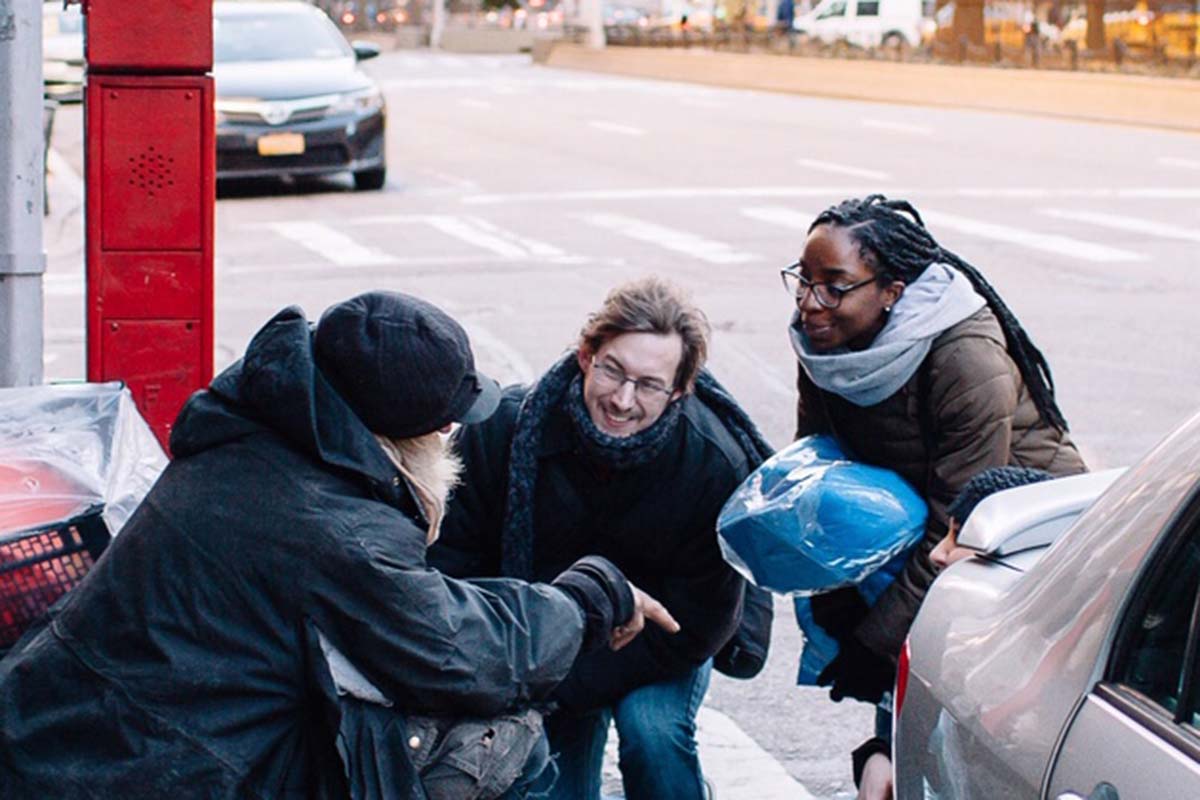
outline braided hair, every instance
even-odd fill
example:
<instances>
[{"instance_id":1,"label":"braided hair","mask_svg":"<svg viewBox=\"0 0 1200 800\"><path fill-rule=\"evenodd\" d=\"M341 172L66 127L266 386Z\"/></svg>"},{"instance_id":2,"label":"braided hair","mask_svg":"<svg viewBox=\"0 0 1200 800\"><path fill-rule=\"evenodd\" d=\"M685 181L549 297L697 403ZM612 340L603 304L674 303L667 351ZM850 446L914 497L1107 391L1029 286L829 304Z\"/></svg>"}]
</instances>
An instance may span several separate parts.
<instances>
[{"instance_id":1,"label":"braided hair","mask_svg":"<svg viewBox=\"0 0 1200 800\"><path fill-rule=\"evenodd\" d=\"M1068 426L1055 400L1053 380L1049 366L1043 354L1033 343L1013 313L979 271L956 254L940 246L925 227L920 214L909 202L873 194L861 199L848 199L823 211L810 226L809 232L821 225L832 225L845 228L858 247L864 262L882 284L898 281L911 285L932 263L946 263L964 274L997 317L1004 333L1008 352L1016 364L1043 419L1064 432Z\"/></svg>"}]
</instances>

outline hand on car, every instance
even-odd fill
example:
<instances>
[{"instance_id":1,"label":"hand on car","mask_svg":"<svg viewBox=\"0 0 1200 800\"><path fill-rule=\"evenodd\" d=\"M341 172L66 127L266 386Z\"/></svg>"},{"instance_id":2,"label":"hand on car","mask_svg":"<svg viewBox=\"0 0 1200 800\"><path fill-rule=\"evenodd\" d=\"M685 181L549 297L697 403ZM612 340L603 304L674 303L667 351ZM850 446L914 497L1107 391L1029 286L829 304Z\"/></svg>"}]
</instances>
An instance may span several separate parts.
<instances>
[{"instance_id":1,"label":"hand on car","mask_svg":"<svg viewBox=\"0 0 1200 800\"><path fill-rule=\"evenodd\" d=\"M646 593L630 583L634 598L634 613L628 622L613 629L610 641L610 645L613 650L619 650L631 642L644 629L647 619L669 633L679 632L680 626L663 605Z\"/></svg>"}]
</instances>

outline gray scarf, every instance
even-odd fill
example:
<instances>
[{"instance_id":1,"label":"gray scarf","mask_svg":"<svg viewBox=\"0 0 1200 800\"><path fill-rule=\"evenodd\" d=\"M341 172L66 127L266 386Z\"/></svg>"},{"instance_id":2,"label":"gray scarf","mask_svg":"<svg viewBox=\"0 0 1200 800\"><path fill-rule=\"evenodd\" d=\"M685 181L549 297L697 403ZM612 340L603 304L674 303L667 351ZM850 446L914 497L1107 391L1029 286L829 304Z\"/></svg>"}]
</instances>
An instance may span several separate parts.
<instances>
[{"instance_id":1,"label":"gray scarf","mask_svg":"<svg viewBox=\"0 0 1200 800\"><path fill-rule=\"evenodd\" d=\"M840 396L860 407L873 406L890 397L909 381L927 355L935 337L978 311L985 303L964 274L943 263L930 264L916 281L906 287L884 327L865 350L853 351L843 348L827 353L813 353L799 323L799 312L794 313L789 332L793 348L804 371L817 387Z\"/></svg>"}]
</instances>

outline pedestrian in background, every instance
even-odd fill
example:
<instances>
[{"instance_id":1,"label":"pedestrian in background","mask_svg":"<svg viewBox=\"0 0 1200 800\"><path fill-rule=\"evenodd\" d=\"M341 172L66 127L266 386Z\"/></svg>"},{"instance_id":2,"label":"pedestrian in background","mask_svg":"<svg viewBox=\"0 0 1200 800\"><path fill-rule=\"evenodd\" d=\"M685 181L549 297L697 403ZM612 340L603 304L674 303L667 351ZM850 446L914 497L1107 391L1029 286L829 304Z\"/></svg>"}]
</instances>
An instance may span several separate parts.
<instances>
[{"instance_id":1,"label":"pedestrian in background","mask_svg":"<svg viewBox=\"0 0 1200 800\"><path fill-rule=\"evenodd\" d=\"M664 604L682 628L676 634L650 629L624 650L592 653L581 657L551 697L562 707L547 718L548 737L560 774L552 796L566 800L598 800L609 719L615 721L625 796L631 800L701 800L705 792L695 742L695 716L709 684L713 657L738 629L745 583L722 559L714 524L725 499L770 451L742 410L703 369L710 331L704 314L675 287L652 277L615 288L583 326L578 344L533 385L506 388L498 412L486 422L464 425L456 437L464 462L464 481L452 500L441 539L430 551L431 563L452 575L511 575L535 580L551 576L586 552L605 556ZM748 677L762 665L770 624L770 599L750 607L761 646L749 670L735 670Z\"/></svg>"},{"instance_id":2,"label":"pedestrian in background","mask_svg":"<svg viewBox=\"0 0 1200 800\"><path fill-rule=\"evenodd\" d=\"M282 310L253 337L245 356L188 401L171 431L173 461L90 573L0 664L0 796L10 800L80 797L131 798L409 798L496 797L514 785L513 798L540 777L548 757L535 707L567 673L579 653L628 642L647 616L673 629L674 621L602 558L584 558L542 586L511 580L477 585L447 578L425 566L426 545L435 538L457 467L438 434L454 422L477 423L495 410L500 388L476 371L466 333L442 311L409 295L375 292L335 305L313 330L298 307ZM425 741L425 727L410 728L409 714L439 715L438 741Z\"/></svg>"},{"instance_id":3,"label":"pedestrian in background","mask_svg":"<svg viewBox=\"0 0 1200 800\"><path fill-rule=\"evenodd\" d=\"M836 701L848 696L877 704L892 687L899 650L935 572L929 553L947 533L948 505L971 477L993 466L1037 467L1057 476L1082 472L1086 469L1055 399L1049 365L1008 307L977 269L936 242L911 203L875 195L845 201L822 212L810 227L800 260L783 270L784 282L797 307L788 331L798 360L797 436L831 433L855 459L895 470L921 492L930 507L926 533L896 581L869 610L835 592L813 598L813 616L846 633L839 638L839 655L819 677ZM877 714L878 733L890 737L890 714Z\"/></svg>"}]
</instances>

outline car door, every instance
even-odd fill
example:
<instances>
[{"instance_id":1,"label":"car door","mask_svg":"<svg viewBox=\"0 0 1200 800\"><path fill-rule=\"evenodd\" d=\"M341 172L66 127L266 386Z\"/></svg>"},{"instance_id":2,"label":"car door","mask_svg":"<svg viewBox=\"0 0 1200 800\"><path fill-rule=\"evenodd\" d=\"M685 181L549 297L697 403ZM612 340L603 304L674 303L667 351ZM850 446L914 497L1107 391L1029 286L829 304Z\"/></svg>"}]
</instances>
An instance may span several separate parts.
<instances>
[{"instance_id":1,"label":"car door","mask_svg":"<svg viewBox=\"0 0 1200 800\"><path fill-rule=\"evenodd\" d=\"M1084 700L1065 733L1048 777L1046 797L1055 800L1193 800L1200 796L1200 628L1200 502L1193 501L1159 546L1142 574L1116 632L1112 653L1103 678Z\"/></svg>"}]
</instances>

